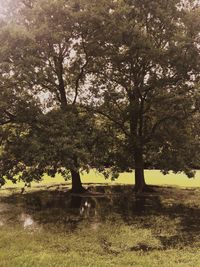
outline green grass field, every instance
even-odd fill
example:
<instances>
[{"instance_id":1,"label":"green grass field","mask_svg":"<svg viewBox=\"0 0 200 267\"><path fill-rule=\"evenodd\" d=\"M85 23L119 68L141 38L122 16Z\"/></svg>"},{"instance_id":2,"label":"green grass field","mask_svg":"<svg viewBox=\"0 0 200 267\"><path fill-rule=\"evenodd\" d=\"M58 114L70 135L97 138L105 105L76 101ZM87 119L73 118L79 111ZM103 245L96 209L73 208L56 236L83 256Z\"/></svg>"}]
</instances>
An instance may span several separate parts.
<instances>
[{"instance_id":1,"label":"green grass field","mask_svg":"<svg viewBox=\"0 0 200 267\"><path fill-rule=\"evenodd\" d=\"M178 174L175 174L171 172L170 174L164 175L158 170L146 170L145 172L145 176L147 184L154 185L168 185L186 187L200 187L200 170L196 171L196 173L195 178L191 178L189 179L186 175L182 173ZM130 184L130 185L134 183L134 173L121 173L119 177L119 178L114 181L108 180L110 179L105 179L103 175L93 170L88 173L84 173L81 175L83 183L105 184L106 183L114 185L115 184ZM47 177L49 176L44 176L43 180L39 183L33 182L32 184L33 188L35 186L41 185L40 186L44 185L53 184L63 183L65 182L62 176L57 174L55 178ZM12 187L22 187L25 185L21 182L16 184L11 183L13 182L8 181L4 187L3 185L3 188ZM66 182L70 184L70 181Z\"/></svg>"}]
</instances>

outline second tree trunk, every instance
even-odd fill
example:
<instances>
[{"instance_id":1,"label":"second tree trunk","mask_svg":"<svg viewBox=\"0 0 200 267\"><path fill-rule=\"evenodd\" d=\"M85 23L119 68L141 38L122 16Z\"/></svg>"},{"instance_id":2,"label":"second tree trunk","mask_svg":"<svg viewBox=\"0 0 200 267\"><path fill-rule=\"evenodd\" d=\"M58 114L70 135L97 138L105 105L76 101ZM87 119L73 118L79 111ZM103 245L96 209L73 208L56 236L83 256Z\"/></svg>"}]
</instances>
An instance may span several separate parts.
<instances>
[{"instance_id":1,"label":"second tree trunk","mask_svg":"<svg viewBox=\"0 0 200 267\"><path fill-rule=\"evenodd\" d=\"M144 175L144 168L143 155L142 150L141 148L137 148L134 153L135 169L135 190L136 192L140 192L144 191L144 190L146 186Z\"/></svg>"}]
</instances>

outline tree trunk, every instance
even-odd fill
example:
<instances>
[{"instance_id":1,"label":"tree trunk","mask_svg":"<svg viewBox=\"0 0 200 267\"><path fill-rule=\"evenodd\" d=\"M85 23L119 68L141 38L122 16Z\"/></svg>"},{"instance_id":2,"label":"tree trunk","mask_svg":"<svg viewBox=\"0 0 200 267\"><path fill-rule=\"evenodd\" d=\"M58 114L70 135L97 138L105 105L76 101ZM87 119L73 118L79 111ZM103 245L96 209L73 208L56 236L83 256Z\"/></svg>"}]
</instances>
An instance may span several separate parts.
<instances>
[{"instance_id":1,"label":"tree trunk","mask_svg":"<svg viewBox=\"0 0 200 267\"><path fill-rule=\"evenodd\" d=\"M142 150L141 148L137 148L134 153L135 167L135 191L138 192L143 192L145 190L146 186L144 175L144 168L143 155Z\"/></svg>"},{"instance_id":2,"label":"tree trunk","mask_svg":"<svg viewBox=\"0 0 200 267\"><path fill-rule=\"evenodd\" d=\"M80 173L78 171L72 170L71 169L72 185L72 190L70 190L74 193L83 193L87 190L85 189L84 189L81 182Z\"/></svg>"},{"instance_id":3,"label":"tree trunk","mask_svg":"<svg viewBox=\"0 0 200 267\"><path fill-rule=\"evenodd\" d=\"M63 112L67 112L68 105L67 100L65 89L65 86L63 76L64 71L63 67L63 63L64 59L62 56L62 53L60 53L60 55L58 58L54 57L54 62L58 80L59 84L58 89L59 96L58 100L59 100L61 105L61 109ZM80 175L78 171L72 170L71 169L72 187L72 192L77 193L82 193L86 191L82 186ZM75 160L76 161L77 161L76 157ZM52 50L54 51L53 47Z\"/></svg>"},{"instance_id":4,"label":"tree trunk","mask_svg":"<svg viewBox=\"0 0 200 267\"><path fill-rule=\"evenodd\" d=\"M135 94L129 96L130 104L130 115L130 145L134 156L135 170L135 191L137 192L141 192L145 190L146 185L144 177L144 171L143 150L142 137L143 123L142 116L143 108L139 105L141 105L140 100L140 96L138 96L137 91L137 89L135 93Z\"/></svg>"}]
</instances>

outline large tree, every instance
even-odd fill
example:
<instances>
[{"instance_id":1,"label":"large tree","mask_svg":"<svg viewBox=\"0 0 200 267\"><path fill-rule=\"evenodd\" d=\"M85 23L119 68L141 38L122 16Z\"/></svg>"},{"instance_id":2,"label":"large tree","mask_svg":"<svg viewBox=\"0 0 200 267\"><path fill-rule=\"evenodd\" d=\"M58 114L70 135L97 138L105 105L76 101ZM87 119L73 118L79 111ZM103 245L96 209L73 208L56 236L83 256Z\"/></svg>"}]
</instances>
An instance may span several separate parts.
<instances>
[{"instance_id":1,"label":"large tree","mask_svg":"<svg viewBox=\"0 0 200 267\"><path fill-rule=\"evenodd\" d=\"M84 84L85 70L88 63L87 55L85 54L83 41L80 34L77 30L76 21L77 11L76 4L72 1L67 2L62 0L52 1L41 0L43 1L19 1L18 8L15 15L15 19L9 19L8 22L3 24L1 30L1 55L2 83L4 79L4 92L9 95L13 92L18 95L19 87L34 98L37 96L43 106L43 112L46 112L59 106L63 113L76 114L79 116L79 110L77 107L77 101L81 93L81 88ZM74 191L84 191L82 187L78 167L73 162L71 170L72 182ZM12 114L8 110L4 110L4 116L7 116L10 121ZM12 103L12 109L14 109L14 103ZM79 161L75 157L74 162ZM77 132L79 126L77 124Z\"/></svg>"},{"instance_id":2,"label":"large tree","mask_svg":"<svg viewBox=\"0 0 200 267\"><path fill-rule=\"evenodd\" d=\"M192 163L191 156L194 152L197 143L190 122L195 112L199 112L199 91L198 86L200 65L199 38L200 12L194 1L186 5L184 1L177 0L167 1L159 0L153 1L139 0L105 1L101 0L82 7L86 15L90 12L90 30L85 34L85 38L90 45L95 38L96 51L95 55L91 52L94 57L93 65L94 83L91 90L95 99L93 108L96 112L103 115L110 120L121 130L126 150L122 150L130 160L124 162L130 168L135 169L135 190L141 191L146 189L144 170L144 166L159 167L165 172L169 170L184 171L190 176Z\"/></svg>"}]
</instances>

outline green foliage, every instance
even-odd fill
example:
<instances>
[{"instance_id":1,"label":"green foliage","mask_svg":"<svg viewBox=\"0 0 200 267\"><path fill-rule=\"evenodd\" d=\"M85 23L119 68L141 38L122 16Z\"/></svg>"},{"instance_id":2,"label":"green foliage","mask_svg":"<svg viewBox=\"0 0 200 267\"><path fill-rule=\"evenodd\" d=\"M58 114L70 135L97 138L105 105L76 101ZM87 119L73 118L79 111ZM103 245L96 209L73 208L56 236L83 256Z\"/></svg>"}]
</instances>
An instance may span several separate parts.
<instances>
[{"instance_id":1,"label":"green foliage","mask_svg":"<svg viewBox=\"0 0 200 267\"><path fill-rule=\"evenodd\" d=\"M150 168L155 166L166 171L170 169L176 171L184 171L190 176L190 170L197 159L199 148L199 141L194 130L194 124L197 129L199 124L195 124L194 116L199 116L199 72L200 68L199 47L199 31L200 15L198 7L188 8L180 8L181 1L115 1L109 9L107 4L103 9L96 8L93 15L93 25L99 25L95 37L98 54L97 59L98 66L94 63L93 69L98 73L94 77L94 85L97 80L99 87L90 88L97 100L93 108L98 113L103 114L106 119L110 120L121 133L123 137L125 150L119 150L127 159L132 157L135 161L124 162L126 166L132 168L137 167L141 168L145 165ZM115 154L118 159L117 165L121 168L122 162L120 155ZM165 148L170 143L170 149Z\"/></svg>"},{"instance_id":2,"label":"green foliage","mask_svg":"<svg viewBox=\"0 0 200 267\"><path fill-rule=\"evenodd\" d=\"M28 184L33 180L40 180L45 173L51 176L55 176L57 173L62 175L65 179L69 179L70 176L69 169L80 170L84 170L89 171L90 166L102 167L104 163L102 159L104 155L104 149L108 146L107 137L107 132L96 127L95 118L86 113L71 110L66 113L59 110L55 110L45 114L39 115L34 122L30 121L25 123L7 125L2 128L2 136L4 136L2 141L3 151L2 155L0 156L1 168L1 172L0 176L14 181L17 180L21 180Z\"/></svg>"}]
</instances>

